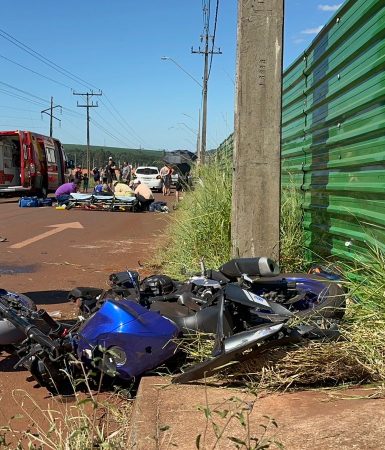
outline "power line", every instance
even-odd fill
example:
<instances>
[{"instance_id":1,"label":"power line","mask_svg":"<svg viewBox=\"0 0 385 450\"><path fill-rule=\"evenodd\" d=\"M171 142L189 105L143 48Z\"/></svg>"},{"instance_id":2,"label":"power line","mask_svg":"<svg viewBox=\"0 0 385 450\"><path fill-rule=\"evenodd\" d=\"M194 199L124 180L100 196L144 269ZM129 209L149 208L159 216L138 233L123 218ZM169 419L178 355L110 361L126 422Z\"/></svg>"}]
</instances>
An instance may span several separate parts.
<instances>
[{"instance_id":1,"label":"power line","mask_svg":"<svg viewBox=\"0 0 385 450\"><path fill-rule=\"evenodd\" d=\"M124 141L117 137L109 131L109 130L99 123L93 118L91 121L94 125L106 134L112 138L116 141L122 144L126 147L127 143L128 142Z\"/></svg>"},{"instance_id":2,"label":"power line","mask_svg":"<svg viewBox=\"0 0 385 450\"><path fill-rule=\"evenodd\" d=\"M93 84L81 78L57 64L43 55L17 39L13 36L0 28L0 36L7 40L19 48L58 72L62 75L88 88L91 86L96 88ZM101 102L115 119L121 122L126 131L142 144L144 144L143 140L139 135L127 122L111 102L108 97L104 96L114 110L116 115L101 101ZM14 61L4 56L0 55L4 59L44 78L68 88L71 89L69 85L53 79ZM118 115L119 119L116 119Z\"/></svg>"},{"instance_id":3,"label":"power line","mask_svg":"<svg viewBox=\"0 0 385 450\"><path fill-rule=\"evenodd\" d=\"M0 28L0 36L7 40L22 50L26 52L37 59L55 70L68 77L80 84L88 88L91 86L97 89L96 87L74 74L50 60L38 52L34 50L30 47L18 40L14 37L5 31Z\"/></svg>"},{"instance_id":4,"label":"power line","mask_svg":"<svg viewBox=\"0 0 385 450\"><path fill-rule=\"evenodd\" d=\"M39 100L40 100L45 103L49 103L49 102L42 98L33 94L29 93L29 92L18 88L7 83L0 81L0 84L2 84L9 88L13 89L17 91L30 96Z\"/></svg>"},{"instance_id":5,"label":"power line","mask_svg":"<svg viewBox=\"0 0 385 450\"><path fill-rule=\"evenodd\" d=\"M213 53L215 42L216 33L218 17L219 4L219 0L217 0L216 4L216 8L214 24L214 29L212 39L212 51L210 59L210 63L209 67L208 78L210 77L212 65L213 57Z\"/></svg>"},{"instance_id":6,"label":"power line","mask_svg":"<svg viewBox=\"0 0 385 450\"><path fill-rule=\"evenodd\" d=\"M120 119L124 127L128 127L126 129L130 130L129 134L133 135L141 144L145 144L145 142L137 132L136 134L136 132L131 125L129 125L127 121L115 107L107 95L105 94L104 96L115 112ZM103 103L106 108L108 109L108 107ZM109 112L113 115L111 111Z\"/></svg>"},{"instance_id":7,"label":"power line","mask_svg":"<svg viewBox=\"0 0 385 450\"><path fill-rule=\"evenodd\" d=\"M95 113L100 119L104 121L104 122L109 128L113 130L119 135L127 142L133 142L125 136L110 123L97 112L95 110Z\"/></svg>"},{"instance_id":8,"label":"power line","mask_svg":"<svg viewBox=\"0 0 385 450\"><path fill-rule=\"evenodd\" d=\"M28 67L18 63L15 61L0 54L0 57L7 61L12 63L24 69L42 77L59 85L72 89L70 86L63 83L54 79L44 75L32 69L28 68Z\"/></svg>"},{"instance_id":9,"label":"power line","mask_svg":"<svg viewBox=\"0 0 385 450\"><path fill-rule=\"evenodd\" d=\"M33 100L15 93L10 91L5 90L0 88L0 92L4 94L27 102L35 105L42 106L46 106L46 103L38 102L35 100Z\"/></svg>"}]
</instances>

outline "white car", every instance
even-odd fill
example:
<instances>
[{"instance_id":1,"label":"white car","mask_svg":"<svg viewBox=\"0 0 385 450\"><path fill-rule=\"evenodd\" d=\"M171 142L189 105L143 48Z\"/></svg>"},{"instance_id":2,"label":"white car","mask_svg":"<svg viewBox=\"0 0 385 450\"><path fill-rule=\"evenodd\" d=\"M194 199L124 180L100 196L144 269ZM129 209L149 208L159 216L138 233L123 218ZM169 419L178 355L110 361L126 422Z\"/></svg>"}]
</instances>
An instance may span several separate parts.
<instances>
[{"instance_id":1,"label":"white car","mask_svg":"<svg viewBox=\"0 0 385 450\"><path fill-rule=\"evenodd\" d=\"M140 180L140 182L147 185L150 189L159 191L160 193L162 190L162 181L158 167L152 166L141 166L136 169L134 177L136 180Z\"/></svg>"}]
</instances>

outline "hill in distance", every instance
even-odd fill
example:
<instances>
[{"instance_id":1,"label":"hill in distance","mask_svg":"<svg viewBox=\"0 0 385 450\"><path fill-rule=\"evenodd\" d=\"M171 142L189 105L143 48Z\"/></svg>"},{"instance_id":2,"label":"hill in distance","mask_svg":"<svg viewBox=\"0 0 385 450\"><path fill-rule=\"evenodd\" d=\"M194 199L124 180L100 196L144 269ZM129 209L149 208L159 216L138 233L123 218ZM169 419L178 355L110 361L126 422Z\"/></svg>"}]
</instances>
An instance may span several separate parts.
<instances>
[{"instance_id":1,"label":"hill in distance","mask_svg":"<svg viewBox=\"0 0 385 450\"><path fill-rule=\"evenodd\" d=\"M129 149L129 148L110 147L102 146L90 146L90 167L104 167L108 161L108 157L112 156L115 162L119 165L126 161L133 166L146 165L153 165L158 166L163 165L163 159L166 153L164 150ZM85 168L87 164L87 146L78 144L62 144L69 160L73 160L76 165L80 165Z\"/></svg>"}]
</instances>

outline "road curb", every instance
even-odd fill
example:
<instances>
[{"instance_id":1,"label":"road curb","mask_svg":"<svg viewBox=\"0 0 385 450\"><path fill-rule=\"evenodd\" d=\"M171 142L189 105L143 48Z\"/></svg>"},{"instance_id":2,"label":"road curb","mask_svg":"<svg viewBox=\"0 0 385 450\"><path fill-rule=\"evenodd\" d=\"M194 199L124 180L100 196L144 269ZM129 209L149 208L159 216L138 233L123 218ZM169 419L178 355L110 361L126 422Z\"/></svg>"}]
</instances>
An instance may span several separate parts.
<instances>
[{"instance_id":1,"label":"road curb","mask_svg":"<svg viewBox=\"0 0 385 450\"><path fill-rule=\"evenodd\" d=\"M128 448L135 450L155 450L159 448L159 429L158 425L159 409L159 389L164 385L169 384L162 382L162 377L143 377L140 382L132 413L130 432L128 442Z\"/></svg>"}]
</instances>

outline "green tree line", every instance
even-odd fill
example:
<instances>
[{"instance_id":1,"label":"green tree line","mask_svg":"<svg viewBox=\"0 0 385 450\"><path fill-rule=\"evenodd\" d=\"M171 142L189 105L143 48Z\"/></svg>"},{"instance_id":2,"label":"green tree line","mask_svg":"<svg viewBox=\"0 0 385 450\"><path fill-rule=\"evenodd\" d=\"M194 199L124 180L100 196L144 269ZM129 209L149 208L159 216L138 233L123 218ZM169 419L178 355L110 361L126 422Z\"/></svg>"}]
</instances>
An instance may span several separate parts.
<instances>
[{"instance_id":1,"label":"green tree line","mask_svg":"<svg viewBox=\"0 0 385 450\"><path fill-rule=\"evenodd\" d=\"M90 167L103 167L107 164L109 156L112 156L116 164L122 165L125 160L134 167L141 165L152 165L159 166L163 165L163 158L165 154L164 150L129 149L126 148L112 147L90 146ZM87 145L71 144L63 144L66 155L67 153L68 160L72 160L75 165L79 165L83 168L86 168L87 164Z\"/></svg>"}]
</instances>

